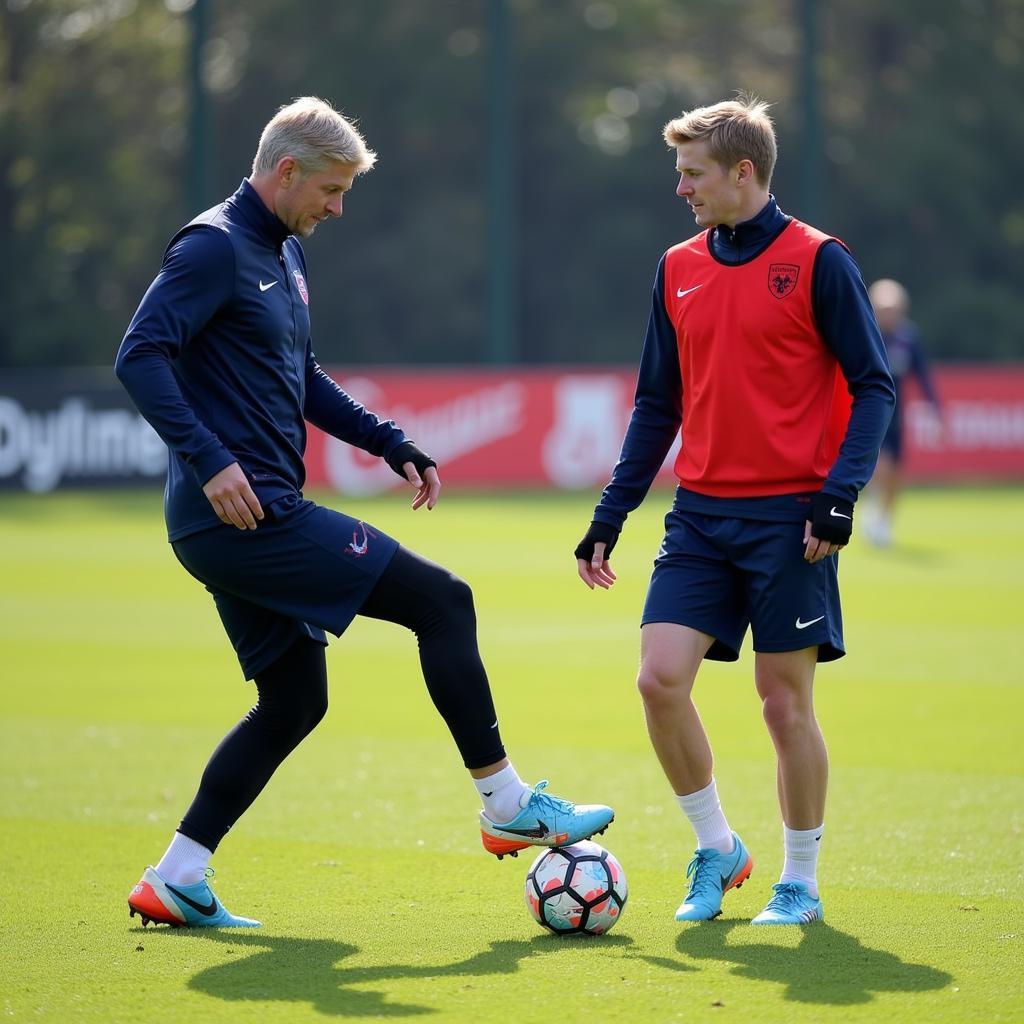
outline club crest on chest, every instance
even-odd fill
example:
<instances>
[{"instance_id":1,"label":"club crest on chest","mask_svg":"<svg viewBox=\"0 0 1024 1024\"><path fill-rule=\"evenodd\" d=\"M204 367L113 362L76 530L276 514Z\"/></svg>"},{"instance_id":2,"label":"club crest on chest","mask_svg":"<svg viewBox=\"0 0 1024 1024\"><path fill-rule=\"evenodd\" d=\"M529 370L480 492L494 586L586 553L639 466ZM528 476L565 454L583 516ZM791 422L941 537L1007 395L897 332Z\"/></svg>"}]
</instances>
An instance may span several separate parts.
<instances>
[{"instance_id":1,"label":"club crest on chest","mask_svg":"<svg viewBox=\"0 0 1024 1024\"><path fill-rule=\"evenodd\" d=\"M782 299L794 290L799 274L799 266L790 264L775 263L770 265L768 273L768 287L774 297Z\"/></svg>"}]
</instances>

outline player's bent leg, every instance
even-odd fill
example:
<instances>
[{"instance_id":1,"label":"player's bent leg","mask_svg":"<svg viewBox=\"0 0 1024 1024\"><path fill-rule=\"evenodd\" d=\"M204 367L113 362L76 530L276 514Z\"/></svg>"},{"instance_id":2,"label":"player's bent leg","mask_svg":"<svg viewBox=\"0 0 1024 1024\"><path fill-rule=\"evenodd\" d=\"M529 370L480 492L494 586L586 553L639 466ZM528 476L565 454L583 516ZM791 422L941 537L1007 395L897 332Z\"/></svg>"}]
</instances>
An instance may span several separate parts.
<instances>
[{"instance_id":1,"label":"player's bent leg","mask_svg":"<svg viewBox=\"0 0 1024 1024\"><path fill-rule=\"evenodd\" d=\"M423 675L432 700L448 726L466 766L470 770L503 763L506 757L487 677L478 649L473 593L467 584L444 568L401 546L358 612L364 616L395 622L412 630L417 636ZM603 805L578 805L545 793L546 782L526 791L516 814L507 821L496 821L481 812L480 823L483 847L500 858L530 846L552 847L571 844L603 831L614 817L612 809Z\"/></svg>"},{"instance_id":2,"label":"player's bent leg","mask_svg":"<svg viewBox=\"0 0 1024 1024\"><path fill-rule=\"evenodd\" d=\"M176 886L164 881L150 865L129 895L128 902L131 917L140 916L144 927L150 923L167 924L173 927L261 927L259 921L231 914L214 895L206 878L195 884Z\"/></svg>"},{"instance_id":3,"label":"player's bent leg","mask_svg":"<svg viewBox=\"0 0 1024 1024\"><path fill-rule=\"evenodd\" d=\"M577 804L544 792L548 783L544 779L528 792L529 796L516 816L504 823L497 823L490 820L484 812L480 813L481 838L486 851L495 855L500 859L506 855L516 856L519 850L532 846L555 847L570 845L603 832L614 818L614 811L605 805L591 804Z\"/></svg>"},{"instance_id":4,"label":"player's bent leg","mask_svg":"<svg viewBox=\"0 0 1024 1024\"><path fill-rule=\"evenodd\" d=\"M687 869L687 877L690 881L689 890L674 914L677 921L693 921L712 920L720 915L724 893L733 888L740 888L753 871L753 860L738 835L733 832L734 848L730 854L723 854L713 849L697 849Z\"/></svg>"},{"instance_id":5,"label":"player's bent leg","mask_svg":"<svg viewBox=\"0 0 1024 1024\"><path fill-rule=\"evenodd\" d=\"M750 922L755 925L783 925L788 924L803 925L824 919L823 905L820 898L813 897L805 884L797 882L781 882L773 885L773 895L763 911Z\"/></svg>"},{"instance_id":6,"label":"player's bent leg","mask_svg":"<svg viewBox=\"0 0 1024 1024\"><path fill-rule=\"evenodd\" d=\"M417 638L423 677L432 700L445 722L467 767L495 764L505 757L487 675L478 650L475 609L471 587L453 573L401 546L360 608L359 615L393 622L412 630Z\"/></svg>"}]
</instances>

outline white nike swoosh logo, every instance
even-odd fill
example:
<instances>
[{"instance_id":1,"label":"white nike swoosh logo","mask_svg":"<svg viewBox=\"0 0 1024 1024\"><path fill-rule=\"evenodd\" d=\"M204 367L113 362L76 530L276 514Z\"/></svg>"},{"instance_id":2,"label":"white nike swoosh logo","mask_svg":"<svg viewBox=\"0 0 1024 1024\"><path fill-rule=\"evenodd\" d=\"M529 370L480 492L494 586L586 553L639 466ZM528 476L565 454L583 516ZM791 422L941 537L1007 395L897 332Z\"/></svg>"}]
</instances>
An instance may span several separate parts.
<instances>
[{"instance_id":1,"label":"white nike swoosh logo","mask_svg":"<svg viewBox=\"0 0 1024 1024\"><path fill-rule=\"evenodd\" d=\"M830 515L834 517L839 517L849 519L853 518L849 515L838 512L835 506L833 506L830 511Z\"/></svg>"},{"instance_id":2,"label":"white nike swoosh logo","mask_svg":"<svg viewBox=\"0 0 1024 1024\"><path fill-rule=\"evenodd\" d=\"M677 289L677 298L681 298L690 293L702 287L702 285L698 285L687 289Z\"/></svg>"},{"instance_id":3,"label":"white nike swoosh logo","mask_svg":"<svg viewBox=\"0 0 1024 1024\"><path fill-rule=\"evenodd\" d=\"M804 629L822 620L825 616L823 615L803 623L799 617L798 617L795 623L796 628L800 630Z\"/></svg>"},{"instance_id":4,"label":"white nike swoosh logo","mask_svg":"<svg viewBox=\"0 0 1024 1024\"><path fill-rule=\"evenodd\" d=\"M268 290L279 282L275 280L265 285L260 279L259 285L260 291L264 292Z\"/></svg>"}]
</instances>

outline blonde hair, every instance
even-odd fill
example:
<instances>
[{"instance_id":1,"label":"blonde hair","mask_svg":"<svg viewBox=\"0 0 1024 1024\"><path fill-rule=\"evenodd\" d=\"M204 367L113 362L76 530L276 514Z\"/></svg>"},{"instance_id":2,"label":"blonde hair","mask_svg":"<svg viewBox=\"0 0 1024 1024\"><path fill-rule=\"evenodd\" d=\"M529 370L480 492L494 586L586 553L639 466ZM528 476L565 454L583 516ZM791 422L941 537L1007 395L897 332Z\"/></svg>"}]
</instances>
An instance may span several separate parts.
<instances>
[{"instance_id":1,"label":"blonde hair","mask_svg":"<svg viewBox=\"0 0 1024 1024\"><path fill-rule=\"evenodd\" d=\"M869 287L868 294L872 305L876 310L885 309L895 310L904 315L909 311L909 299L906 289L898 282L892 279L878 279Z\"/></svg>"},{"instance_id":2,"label":"blonde hair","mask_svg":"<svg viewBox=\"0 0 1024 1024\"><path fill-rule=\"evenodd\" d=\"M337 161L356 168L358 174L372 169L378 155L369 149L355 125L340 114L324 100L311 96L305 96L281 107L262 131L252 168L253 177L271 172L282 158L292 156L304 172L321 171L330 161Z\"/></svg>"},{"instance_id":3,"label":"blonde hair","mask_svg":"<svg viewBox=\"0 0 1024 1024\"><path fill-rule=\"evenodd\" d=\"M663 129L663 137L670 148L692 141L707 141L710 158L725 168L732 167L743 159L749 159L753 165L758 183L767 188L770 183L777 157L777 146L773 123L767 112L770 104L754 96L740 94L736 100L723 101L716 104L691 110L668 122Z\"/></svg>"}]
</instances>

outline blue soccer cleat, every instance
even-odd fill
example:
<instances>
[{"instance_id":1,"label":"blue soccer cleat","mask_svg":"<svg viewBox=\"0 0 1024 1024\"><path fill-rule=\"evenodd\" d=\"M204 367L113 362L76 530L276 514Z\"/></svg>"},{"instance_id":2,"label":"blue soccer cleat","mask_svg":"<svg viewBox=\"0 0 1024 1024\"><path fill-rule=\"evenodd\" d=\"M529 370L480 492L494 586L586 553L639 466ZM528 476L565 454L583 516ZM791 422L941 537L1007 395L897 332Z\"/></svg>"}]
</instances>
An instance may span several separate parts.
<instances>
[{"instance_id":1,"label":"blue soccer cleat","mask_svg":"<svg viewBox=\"0 0 1024 1024\"><path fill-rule=\"evenodd\" d=\"M236 916L227 911L214 895L206 879L194 884L176 886L164 881L152 867L147 867L140 881L129 894L130 917L140 914L144 928L150 922L167 924L173 927L260 927L260 921ZM212 876L213 870L208 868L208 875Z\"/></svg>"},{"instance_id":2,"label":"blue soccer cleat","mask_svg":"<svg viewBox=\"0 0 1024 1024\"><path fill-rule=\"evenodd\" d=\"M481 836L484 848L500 859L506 855L517 856L519 850L532 846L555 847L570 845L604 831L614 818L613 809L603 805L578 805L542 792L548 784L545 780L537 783L527 803L513 819L501 824L493 822L481 811L480 816Z\"/></svg>"},{"instance_id":3,"label":"blue soccer cleat","mask_svg":"<svg viewBox=\"0 0 1024 1024\"><path fill-rule=\"evenodd\" d=\"M733 832L734 846L732 853L722 854L711 848L697 850L687 869L687 878L692 879L688 893L676 911L675 916L676 921L691 921L712 920L721 914L721 906L724 893L734 887L738 889L753 871L753 861L738 835Z\"/></svg>"},{"instance_id":4,"label":"blue soccer cleat","mask_svg":"<svg viewBox=\"0 0 1024 1024\"><path fill-rule=\"evenodd\" d=\"M799 882L786 882L773 885L774 894L763 911L754 918L751 923L756 925L807 924L824 919L823 906L820 899L811 896L806 885Z\"/></svg>"}]
</instances>

